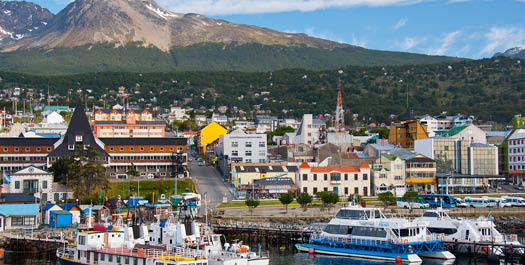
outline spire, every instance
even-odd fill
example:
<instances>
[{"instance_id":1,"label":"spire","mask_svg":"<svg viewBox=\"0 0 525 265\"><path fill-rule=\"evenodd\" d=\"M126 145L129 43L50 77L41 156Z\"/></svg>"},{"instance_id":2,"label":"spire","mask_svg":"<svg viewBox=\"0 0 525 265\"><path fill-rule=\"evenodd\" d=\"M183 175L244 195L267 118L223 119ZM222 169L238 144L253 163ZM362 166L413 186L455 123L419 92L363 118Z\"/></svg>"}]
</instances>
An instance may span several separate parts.
<instances>
[{"instance_id":1,"label":"spire","mask_svg":"<svg viewBox=\"0 0 525 265\"><path fill-rule=\"evenodd\" d=\"M335 127L336 132L343 132L345 131L344 118L344 113L342 101L342 89L341 80L339 80L339 86L337 100L336 110Z\"/></svg>"}]
</instances>

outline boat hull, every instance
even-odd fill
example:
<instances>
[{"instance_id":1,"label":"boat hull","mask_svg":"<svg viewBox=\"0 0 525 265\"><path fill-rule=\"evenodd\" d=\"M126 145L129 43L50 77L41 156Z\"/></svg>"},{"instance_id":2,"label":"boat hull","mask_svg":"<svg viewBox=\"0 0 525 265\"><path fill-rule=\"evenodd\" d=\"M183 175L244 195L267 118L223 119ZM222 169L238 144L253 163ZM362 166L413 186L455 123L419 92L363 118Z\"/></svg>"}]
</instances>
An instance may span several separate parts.
<instances>
[{"instance_id":1,"label":"boat hull","mask_svg":"<svg viewBox=\"0 0 525 265\"><path fill-rule=\"evenodd\" d=\"M394 261L395 263L397 257L399 257L403 263L417 264L422 263L421 258L416 254L395 254L378 252L361 250L351 249L338 248L308 244L295 244L297 250L303 252L309 252L309 253L313 250L314 253L336 256L350 257L362 259L372 259L382 261Z\"/></svg>"},{"instance_id":2,"label":"boat hull","mask_svg":"<svg viewBox=\"0 0 525 265\"><path fill-rule=\"evenodd\" d=\"M90 264L82 263L78 262L67 259L61 258L62 257L57 257L57 260L56 265L88 265Z\"/></svg>"},{"instance_id":3,"label":"boat hull","mask_svg":"<svg viewBox=\"0 0 525 265\"><path fill-rule=\"evenodd\" d=\"M439 252L435 252L429 253L419 254L420 257L427 258L445 260L454 260L457 258L451 252L447 251L441 251Z\"/></svg>"}]
</instances>

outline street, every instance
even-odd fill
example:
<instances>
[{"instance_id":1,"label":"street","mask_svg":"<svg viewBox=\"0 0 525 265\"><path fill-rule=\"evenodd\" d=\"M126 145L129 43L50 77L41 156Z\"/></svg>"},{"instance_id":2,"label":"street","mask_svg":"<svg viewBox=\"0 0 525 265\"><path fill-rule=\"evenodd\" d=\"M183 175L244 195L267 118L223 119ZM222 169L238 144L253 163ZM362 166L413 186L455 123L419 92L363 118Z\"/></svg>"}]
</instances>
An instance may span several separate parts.
<instances>
[{"instance_id":1,"label":"street","mask_svg":"<svg viewBox=\"0 0 525 265\"><path fill-rule=\"evenodd\" d=\"M197 162L194 161L189 163L189 167L190 175L194 181L197 192L201 194L203 202L200 209L204 211L204 194L207 193L208 208L213 209L221 203L222 203L225 198L230 203L232 199L231 188L227 183L222 182L222 176L213 167L207 166L199 166Z\"/></svg>"}]
</instances>

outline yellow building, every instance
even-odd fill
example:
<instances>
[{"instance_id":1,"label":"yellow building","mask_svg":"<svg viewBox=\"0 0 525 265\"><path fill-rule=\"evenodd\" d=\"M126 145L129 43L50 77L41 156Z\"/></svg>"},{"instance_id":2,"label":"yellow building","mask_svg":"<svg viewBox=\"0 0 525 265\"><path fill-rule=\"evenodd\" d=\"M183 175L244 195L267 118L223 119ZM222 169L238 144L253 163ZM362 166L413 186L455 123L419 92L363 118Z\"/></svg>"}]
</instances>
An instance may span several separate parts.
<instances>
[{"instance_id":1,"label":"yellow building","mask_svg":"<svg viewBox=\"0 0 525 265\"><path fill-rule=\"evenodd\" d=\"M206 146L216 141L220 136L228 133L227 129L215 122L212 122L200 130L199 135L199 143L201 154L204 154L206 151Z\"/></svg>"},{"instance_id":2,"label":"yellow building","mask_svg":"<svg viewBox=\"0 0 525 265\"><path fill-rule=\"evenodd\" d=\"M419 154L409 159L405 160L406 164L406 175L405 182L406 180L407 191L427 192L428 193L436 191L436 161L423 155Z\"/></svg>"},{"instance_id":3,"label":"yellow building","mask_svg":"<svg viewBox=\"0 0 525 265\"><path fill-rule=\"evenodd\" d=\"M408 110L401 122L397 123L392 122L390 127L389 138L388 140L390 144L392 144L408 149L414 149L414 144L415 140L425 139L428 138L427 126L420 123L420 120L415 118L410 114L410 110Z\"/></svg>"}]
</instances>

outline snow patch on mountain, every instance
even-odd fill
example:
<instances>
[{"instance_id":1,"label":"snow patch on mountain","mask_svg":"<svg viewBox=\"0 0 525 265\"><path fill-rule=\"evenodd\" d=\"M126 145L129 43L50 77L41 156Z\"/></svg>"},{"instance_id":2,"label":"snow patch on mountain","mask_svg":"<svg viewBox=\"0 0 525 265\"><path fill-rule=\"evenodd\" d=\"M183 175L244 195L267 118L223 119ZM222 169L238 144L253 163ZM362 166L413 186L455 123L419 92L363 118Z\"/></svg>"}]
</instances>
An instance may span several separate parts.
<instances>
[{"instance_id":1,"label":"snow patch on mountain","mask_svg":"<svg viewBox=\"0 0 525 265\"><path fill-rule=\"evenodd\" d=\"M150 2L146 6L147 8L155 13L162 18L167 20L172 17L178 17L178 15L177 14L169 13L171 12L166 12L158 8L153 7Z\"/></svg>"}]
</instances>

